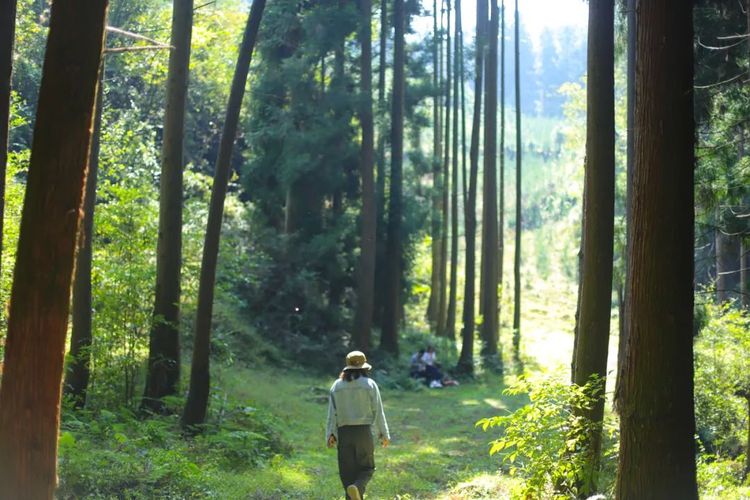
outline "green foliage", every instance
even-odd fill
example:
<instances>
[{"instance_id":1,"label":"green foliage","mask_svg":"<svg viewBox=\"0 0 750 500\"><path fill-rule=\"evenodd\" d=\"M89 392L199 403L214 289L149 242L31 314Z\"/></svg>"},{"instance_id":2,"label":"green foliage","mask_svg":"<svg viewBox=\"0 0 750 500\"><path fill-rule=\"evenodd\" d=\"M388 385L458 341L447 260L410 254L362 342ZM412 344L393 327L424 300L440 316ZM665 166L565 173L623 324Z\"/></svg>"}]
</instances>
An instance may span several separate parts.
<instances>
[{"instance_id":1,"label":"green foliage","mask_svg":"<svg viewBox=\"0 0 750 500\"><path fill-rule=\"evenodd\" d=\"M155 417L140 421L128 409L91 411L65 411L59 444L60 480L57 498L214 498L220 476L233 471L245 471L276 455L289 453L290 447L282 437L280 423L272 416L245 403L217 401L212 419L218 423L205 426L203 434L187 440L181 433L177 417ZM180 399L170 404L183 404Z\"/></svg>"},{"instance_id":2,"label":"green foliage","mask_svg":"<svg viewBox=\"0 0 750 500\"><path fill-rule=\"evenodd\" d=\"M747 312L726 305L722 306L707 304L703 306L706 316L705 325L700 332L695 342L695 406L697 431L703 445L709 453L715 453L723 457L736 458L743 450L747 442L748 414L746 396L750 390L750 317Z\"/></svg>"},{"instance_id":3,"label":"green foliage","mask_svg":"<svg viewBox=\"0 0 750 500\"><path fill-rule=\"evenodd\" d=\"M500 426L504 431L502 437L490 442L490 455L500 454L502 462L511 476L519 476L523 481L517 496L524 498L568 498L577 496L578 484L585 478L586 456L586 436L595 429L593 422L580 415L590 409L601 392L602 381L593 378L584 386L572 385L548 379L532 382L521 377L504 390L505 395L528 395L529 403L508 415L481 419L475 424L486 430ZM604 459L605 469L611 468L614 452L607 448ZM611 475L606 479L610 481L615 477Z\"/></svg>"}]
</instances>

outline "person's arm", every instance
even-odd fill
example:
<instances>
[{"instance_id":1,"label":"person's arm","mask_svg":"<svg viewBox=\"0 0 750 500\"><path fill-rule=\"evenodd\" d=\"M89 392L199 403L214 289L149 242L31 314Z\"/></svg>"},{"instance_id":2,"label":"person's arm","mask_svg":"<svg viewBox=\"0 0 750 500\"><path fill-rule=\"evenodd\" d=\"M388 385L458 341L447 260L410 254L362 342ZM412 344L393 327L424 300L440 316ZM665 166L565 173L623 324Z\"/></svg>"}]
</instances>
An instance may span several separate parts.
<instances>
[{"instance_id":1,"label":"person's arm","mask_svg":"<svg viewBox=\"0 0 750 500\"><path fill-rule=\"evenodd\" d=\"M371 394L373 401L373 408L375 415L375 424L380 438L385 446L390 442L390 436L388 427L384 412L383 406L379 389L377 385L373 381L373 390Z\"/></svg>"},{"instance_id":2,"label":"person's arm","mask_svg":"<svg viewBox=\"0 0 750 500\"><path fill-rule=\"evenodd\" d=\"M328 414L327 418L326 433L326 438L327 444L330 448L335 443L338 438L337 425L337 416L335 403L333 395L333 390L331 389L329 396ZM333 441L332 443L331 437L333 437Z\"/></svg>"}]
</instances>

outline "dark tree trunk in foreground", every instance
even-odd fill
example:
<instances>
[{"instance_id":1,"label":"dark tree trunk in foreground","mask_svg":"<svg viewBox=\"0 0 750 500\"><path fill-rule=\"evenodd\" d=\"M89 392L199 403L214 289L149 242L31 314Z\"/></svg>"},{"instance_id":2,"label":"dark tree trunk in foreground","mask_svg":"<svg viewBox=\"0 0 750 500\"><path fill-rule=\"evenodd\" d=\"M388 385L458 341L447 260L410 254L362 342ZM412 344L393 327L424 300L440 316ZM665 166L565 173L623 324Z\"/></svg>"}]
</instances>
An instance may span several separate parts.
<instances>
[{"instance_id":1,"label":"dark tree trunk in foreground","mask_svg":"<svg viewBox=\"0 0 750 500\"><path fill-rule=\"evenodd\" d=\"M584 386L594 374L603 382L606 376L610 326L612 287L614 232L615 163L614 139L615 135L614 114L614 0L590 0L588 32L586 160L584 186L586 205L583 220L583 264L580 287L580 310L578 320L573 380L576 385ZM581 485L581 491L586 497L596 491L605 395L603 391L596 393L595 405L583 415L596 425L591 435L587 437L587 459L586 476Z\"/></svg>"},{"instance_id":2,"label":"dark tree trunk in foreground","mask_svg":"<svg viewBox=\"0 0 750 500\"><path fill-rule=\"evenodd\" d=\"M5 181L7 164L10 105L11 78L12 74L14 41L15 35L16 0L5 0L0 7L0 235L3 234L5 195ZM2 238L0 238L0 258L2 255Z\"/></svg>"},{"instance_id":3,"label":"dark tree trunk in foreground","mask_svg":"<svg viewBox=\"0 0 750 500\"><path fill-rule=\"evenodd\" d=\"M493 365L497 362L495 358L498 354L498 295L497 290L498 266L497 179L497 78L499 14L496 0L490 0L489 45L485 91L484 167L483 172L483 207L481 276L483 293L481 307L483 319L481 327L482 355Z\"/></svg>"},{"instance_id":4,"label":"dark tree trunk in foreground","mask_svg":"<svg viewBox=\"0 0 750 500\"><path fill-rule=\"evenodd\" d=\"M693 385L693 268L694 196L693 41L692 6L677 0L652 0L639 3L637 14L636 130L631 242L631 252L628 272L629 294L626 300L628 343L623 386L625 404L621 406L621 439L616 493L618 499L697 499Z\"/></svg>"},{"instance_id":5,"label":"dark tree trunk in foreground","mask_svg":"<svg viewBox=\"0 0 750 500\"><path fill-rule=\"evenodd\" d=\"M625 264L624 275L627 275L630 250L630 235L632 224L632 184L634 160L635 116L635 102L636 98L635 87L636 12L636 0L627 0L627 148L626 171L626 232L625 253L622 258ZM617 377L614 398L614 404L617 409L622 403L621 379L624 366L627 334L626 316L624 304L625 299L629 293L626 283L621 283L622 293L618 300L619 304L619 331L618 348Z\"/></svg>"},{"instance_id":6,"label":"dark tree trunk in foreground","mask_svg":"<svg viewBox=\"0 0 750 500\"><path fill-rule=\"evenodd\" d=\"M266 0L254 0L252 4L239 52L229 97L224 125L220 142L210 200L206 232L204 242L199 287L189 391L182 418L182 426L187 427L204 423L207 411L210 383L210 343L215 283L224 206L231 169L231 158L239 121L241 106L244 95L250 65Z\"/></svg>"},{"instance_id":7,"label":"dark tree trunk in foreground","mask_svg":"<svg viewBox=\"0 0 750 500\"><path fill-rule=\"evenodd\" d=\"M83 218L79 232L79 241L73 281L72 302L72 326L69 358L63 390L65 395L71 397L76 408L82 408L85 404L88 385L90 377L90 350L92 342L92 285L91 280L93 249L92 245L99 160L103 105L104 60L100 69L99 86L96 102L93 135L91 141L91 149L83 205Z\"/></svg>"},{"instance_id":8,"label":"dark tree trunk in foreground","mask_svg":"<svg viewBox=\"0 0 750 500\"><path fill-rule=\"evenodd\" d=\"M382 349L393 354L398 354L398 326L401 309L401 300L402 220L403 215L402 188L403 140L405 75L405 23L404 0L394 0L393 20L394 24L394 52L392 93L391 164L389 211L387 232L384 321L381 343Z\"/></svg>"},{"instance_id":9,"label":"dark tree trunk in foreground","mask_svg":"<svg viewBox=\"0 0 750 500\"><path fill-rule=\"evenodd\" d=\"M160 398L177 393L180 373L179 312L181 290L180 281L182 253L183 152L185 109L188 81L193 9L193 0L174 0L172 21L171 44L175 48L170 51L169 61L162 151L160 189L159 231L157 246L155 301L153 319L150 333L148 366L142 408L156 412L164 412L164 406Z\"/></svg>"},{"instance_id":10,"label":"dark tree trunk in foreground","mask_svg":"<svg viewBox=\"0 0 750 500\"><path fill-rule=\"evenodd\" d=\"M433 87L434 91L433 104L433 144L432 175L433 183L431 199L432 203L431 210L431 287L428 305L427 318L432 328L437 330L439 323L440 292L442 288L441 277L441 260L442 224L441 220L442 210L442 197L443 181L441 169L442 145L441 111L440 98L442 94L440 90L441 78L441 46L440 39L441 35L438 26L438 19L439 13L437 0L433 0Z\"/></svg>"},{"instance_id":11,"label":"dark tree trunk in foreground","mask_svg":"<svg viewBox=\"0 0 750 500\"><path fill-rule=\"evenodd\" d=\"M468 190L466 194L465 219L465 236L466 240L465 261L465 274L462 336L462 346L458 366L464 372L473 373L473 350L475 323L475 279L476 257L476 208L478 165L479 139L481 120L481 106L485 36L486 24L487 0L477 0L476 42L474 90L474 104L470 145L470 169Z\"/></svg>"},{"instance_id":12,"label":"dark tree trunk in foreground","mask_svg":"<svg viewBox=\"0 0 750 500\"><path fill-rule=\"evenodd\" d=\"M456 327L458 276L458 255L459 227L458 218L459 210L458 205L459 177L458 173L459 167L459 85L463 84L462 75L460 71L461 44L460 9L460 0L456 0L455 6L456 14L454 22L454 39L453 100L454 117L452 127L452 158L451 191L451 238L450 287L447 318L447 332L450 339L455 339L456 333Z\"/></svg>"},{"instance_id":13,"label":"dark tree trunk in foreground","mask_svg":"<svg viewBox=\"0 0 750 500\"><path fill-rule=\"evenodd\" d=\"M361 248L359 261L357 289L357 305L354 324L354 347L365 351L369 349L374 295L376 215L373 166L374 162L374 133L372 99L372 91L371 0L359 0L360 15L359 38L361 49L360 63L361 77L361 97L360 120L362 131L362 141L360 153L360 167L362 198L362 206L360 236L360 244Z\"/></svg>"},{"instance_id":14,"label":"dark tree trunk in foreground","mask_svg":"<svg viewBox=\"0 0 750 500\"><path fill-rule=\"evenodd\" d=\"M520 329L521 299L520 267L521 261L521 239L523 223L521 211L522 191L522 158L521 111L520 86L520 48L519 9L518 0L515 0L515 24L514 28L515 34L515 88L516 134L516 226L514 258L514 300L513 323L513 355L516 360L520 360L520 339L521 333Z\"/></svg>"},{"instance_id":15,"label":"dark tree trunk in foreground","mask_svg":"<svg viewBox=\"0 0 750 500\"><path fill-rule=\"evenodd\" d=\"M41 83L10 304L4 370L0 394L0 497L7 499L52 499L56 483L57 444L64 352L70 301L70 291L87 165L89 159L91 132L106 20L107 2L102 0L68 0L53 2Z\"/></svg>"}]
</instances>

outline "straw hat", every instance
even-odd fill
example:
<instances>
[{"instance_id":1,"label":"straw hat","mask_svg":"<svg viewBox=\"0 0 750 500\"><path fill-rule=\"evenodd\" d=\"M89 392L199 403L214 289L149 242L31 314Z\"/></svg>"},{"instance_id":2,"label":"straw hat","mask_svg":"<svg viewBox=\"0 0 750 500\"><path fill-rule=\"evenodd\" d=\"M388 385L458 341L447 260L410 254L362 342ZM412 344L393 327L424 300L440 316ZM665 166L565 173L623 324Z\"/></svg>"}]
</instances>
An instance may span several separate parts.
<instances>
[{"instance_id":1,"label":"straw hat","mask_svg":"<svg viewBox=\"0 0 750 500\"><path fill-rule=\"evenodd\" d=\"M364 353L360 351L353 351L346 355L346 365L343 370L345 371L348 370L363 369L368 370L373 367L367 362L366 357Z\"/></svg>"}]
</instances>

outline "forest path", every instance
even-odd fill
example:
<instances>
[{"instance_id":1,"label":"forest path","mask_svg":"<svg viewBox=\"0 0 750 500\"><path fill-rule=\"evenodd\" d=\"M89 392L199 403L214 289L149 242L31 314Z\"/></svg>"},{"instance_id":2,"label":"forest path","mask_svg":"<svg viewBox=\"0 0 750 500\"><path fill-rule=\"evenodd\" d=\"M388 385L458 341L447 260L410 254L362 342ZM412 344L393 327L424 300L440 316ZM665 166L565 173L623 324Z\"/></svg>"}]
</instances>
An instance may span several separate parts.
<instances>
[{"instance_id":1,"label":"forest path","mask_svg":"<svg viewBox=\"0 0 750 500\"><path fill-rule=\"evenodd\" d=\"M488 455L488 443L496 434L486 433L473 425L481 418L503 413L520 405L521 398L502 395L503 381L498 375L484 375L480 380L456 387L416 391L405 391L382 388L385 410L393 440L389 448L376 450L377 470L368 489L368 499L431 499L506 498L510 479L498 476L499 459ZM277 457L262 468L227 478L221 498L286 499L326 499L343 498L343 490L338 479L336 452L325 447L324 428L327 409L327 391L331 381L307 378L297 373L231 369L221 375L224 383L236 388L237 396L251 401L281 418L285 436L295 448L290 457Z\"/></svg>"}]
</instances>

